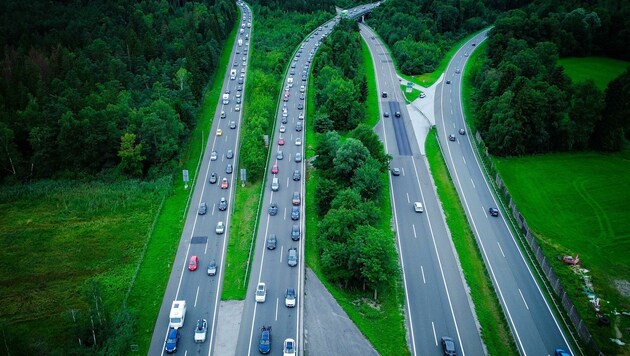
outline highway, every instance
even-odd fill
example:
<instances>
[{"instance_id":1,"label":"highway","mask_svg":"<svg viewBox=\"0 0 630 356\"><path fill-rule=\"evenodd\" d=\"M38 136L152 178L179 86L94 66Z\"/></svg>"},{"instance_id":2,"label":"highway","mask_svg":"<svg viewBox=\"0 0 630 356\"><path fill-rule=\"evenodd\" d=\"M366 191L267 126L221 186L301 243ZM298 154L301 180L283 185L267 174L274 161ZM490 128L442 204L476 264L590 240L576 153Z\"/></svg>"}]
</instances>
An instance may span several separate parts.
<instances>
[{"instance_id":1,"label":"highway","mask_svg":"<svg viewBox=\"0 0 630 356\"><path fill-rule=\"evenodd\" d=\"M272 328L271 353L276 354L282 351L284 340L290 338L296 341L298 354L303 351L302 325L304 278L304 203L305 190L304 186L305 160L296 161L296 154L304 155L303 144L304 140L307 80L310 73L310 64L322 38L327 35L338 21L338 16L323 24L306 38L294 52L285 74L283 88L279 94L278 101L277 121L274 128L274 133L270 139L270 160L267 165L267 169L262 206L255 245L247 296L240 326L236 355L259 354L259 342L263 326ZM285 293L287 288L294 288L297 293L297 302L295 307L285 307ZM266 298L264 302L256 302L255 297L256 288L259 283L266 283ZM288 265L288 251L293 248L297 250L298 262L297 266L292 267ZM373 4L364 9L358 8L348 10L349 17L358 16L372 8ZM267 240L271 234L276 235L277 243L275 249L266 249ZM273 202L278 206L278 213L272 216L268 209ZM292 201L295 192L300 195L301 201L299 205L294 205ZM299 211L299 218L294 219L291 212L295 206ZM273 179L277 179L279 187L277 191L272 190ZM294 228L299 229L299 238L291 238ZM299 180L294 179L294 173L297 169L300 176ZM278 170L277 174L272 172L275 166ZM282 158L277 154L282 151Z\"/></svg>"},{"instance_id":2,"label":"highway","mask_svg":"<svg viewBox=\"0 0 630 356\"><path fill-rule=\"evenodd\" d=\"M461 78L469 55L487 35L483 32L468 41L454 56L447 68L442 83L437 87L435 99L435 115L438 134L448 167L480 249L520 354L525 355L551 355L556 347L561 347L574 354L560 325L522 253L501 211L498 217L489 216L488 209L492 207L500 207L489 186L481 169L481 164L475 154L468 134L459 134L460 128L467 131L461 104ZM454 142L447 139L450 134L455 136Z\"/></svg>"},{"instance_id":3,"label":"highway","mask_svg":"<svg viewBox=\"0 0 630 356\"><path fill-rule=\"evenodd\" d=\"M190 199L190 208L187 213L185 223L171 273L154 330L149 352L150 356L164 354L165 342L169 326L169 314L173 300L186 300L187 310L184 325L180 330L180 338L176 352L183 354L212 354L223 273L234 194L234 186L240 173L235 170L231 173L227 173L229 164L238 168L238 147L242 115L242 101L245 95L246 74L249 57L249 41L252 19L250 10L245 3L238 3L242 14L238 35L231 53L230 62L222 87L222 93L229 91L227 102L220 97L204 152L200 162L198 176L194 177L196 173L192 170L189 174L194 183L189 189L193 189ZM207 320L208 326L207 338L204 343L194 343L194 331L197 321L202 318ZM212 277L207 274L207 267L212 260L218 264L218 273ZM189 261L192 256L197 256L200 261L196 271L188 270ZM198 215L198 206L203 202L207 203L207 212L203 215ZM218 222L223 222L226 231L222 234L217 234L216 230ZM227 209L223 211L219 210L220 198L226 198ZM221 188L222 180L226 179L229 186L226 190ZM217 182L209 183L213 173L217 175ZM227 152L231 150L233 155L230 159ZM216 151L216 160L212 156L212 151Z\"/></svg>"},{"instance_id":4,"label":"highway","mask_svg":"<svg viewBox=\"0 0 630 356\"><path fill-rule=\"evenodd\" d=\"M390 186L394 223L405 292L406 319L409 344L412 355L428 355L441 353L441 337L446 336L454 339L458 355L481 355L486 353L480 335L473 308L467 292L468 288L461 273L457 257L435 190L425 157L420 154L420 149L416 140L398 78L388 50L372 30L361 24L360 29L374 60L381 118L375 129L385 146L387 152L393 156L390 166L401 169L400 176L391 175ZM424 213L416 212L413 205L415 201L422 203ZM387 111L389 117L383 117Z\"/></svg>"}]
</instances>

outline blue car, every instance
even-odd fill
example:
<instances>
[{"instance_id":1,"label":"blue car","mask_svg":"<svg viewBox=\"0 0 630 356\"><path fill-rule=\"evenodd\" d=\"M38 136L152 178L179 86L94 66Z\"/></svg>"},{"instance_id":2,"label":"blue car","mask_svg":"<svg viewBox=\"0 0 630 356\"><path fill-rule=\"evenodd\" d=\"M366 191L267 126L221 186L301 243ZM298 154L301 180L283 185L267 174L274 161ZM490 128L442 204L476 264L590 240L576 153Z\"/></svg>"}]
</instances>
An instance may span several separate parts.
<instances>
[{"instance_id":1,"label":"blue car","mask_svg":"<svg viewBox=\"0 0 630 356\"><path fill-rule=\"evenodd\" d=\"M555 356L572 356L568 352L561 348L556 348L555 351Z\"/></svg>"},{"instance_id":2,"label":"blue car","mask_svg":"<svg viewBox=\"0 0 630 356\"><path fill-rule=\"evenodd\" d=\"M266 354L270 353L271 347L271 326L263 326L261 329L261 334L259 342L259 352L262 354Z\"/></svg>"},{"instance_id":3,"label":"blue car","mask_svg":"<svg viewBox=\"0 0 630 356\"><path fill-rule=\"evenodd\" d=\"M168 332L168 333L165 345L165 351L168 353L172 353L176 352L177 346L178 341L180 337L179 330L174 328L170 328Z\"/></svg>"}]
</instances>

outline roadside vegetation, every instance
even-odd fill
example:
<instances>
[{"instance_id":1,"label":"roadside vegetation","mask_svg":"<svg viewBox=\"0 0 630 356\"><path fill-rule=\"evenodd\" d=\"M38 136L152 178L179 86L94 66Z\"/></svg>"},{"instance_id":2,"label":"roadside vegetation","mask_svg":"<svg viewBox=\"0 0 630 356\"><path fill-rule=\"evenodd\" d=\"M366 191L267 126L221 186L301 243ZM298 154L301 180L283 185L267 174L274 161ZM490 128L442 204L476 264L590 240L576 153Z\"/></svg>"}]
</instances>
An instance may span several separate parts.
<instances>
[{"instance_id":1,"label":"roadside vegetation","mask_svg":"<svg viewBox=\"0 0 630 356\"><path fill-rule=\"evenodd\" d=\"M620 76L630 67L630 62L627 60L621 60L604 57L573 57L569 58L560 58L558 62L568 77L575 83L585 82L591 80L600 91L604 92L611 81Z\"/></svg>"},{"instance_id":2,"label":"roadside vegetation","mask_svg":"<svg viewBox=\"0 0 630 356\"><path fill-rule=\"evenodd\" d=\"M382 144L371 128L378 119L376 87L372 63L362 51L367 49L358 32L357 22L343 19L322 45L312 66L313 82L309 92L309 108L315 112L308 115L308 130L316 134L307 136L307 146L312 147L313 161L307 172L307 200L315 203L307 205L306 238L306 262L380 354L409 354L405 338L403 307L403 293L393 234L391 227L391 208L389 198L388 170L389 156L385 154Z\"/></svg>"}]
</instances>

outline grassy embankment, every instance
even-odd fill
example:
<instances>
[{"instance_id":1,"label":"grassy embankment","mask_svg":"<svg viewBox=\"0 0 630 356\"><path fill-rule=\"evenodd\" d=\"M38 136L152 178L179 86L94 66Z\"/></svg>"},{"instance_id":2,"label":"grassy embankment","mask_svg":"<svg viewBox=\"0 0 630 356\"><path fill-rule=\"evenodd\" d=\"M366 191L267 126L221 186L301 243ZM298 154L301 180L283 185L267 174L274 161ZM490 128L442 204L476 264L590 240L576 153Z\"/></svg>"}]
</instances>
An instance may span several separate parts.
<instances>
[{"instance_id":1,"label":"grassy embankment","mask_svg":"<svg viewBox=\"0 0 630 356\"><path fill-rule=\"evenodd\" d=\"M630 208L627 204L630 194L630 149L626 148L623 152L610 154L595 152L562 153L514 158L493 158L494 163L508 188L517 206L526 219L530 228L535 231L538 242L589 329L605 352L617 354L630 354L630 350L619 348L609 342L609 338L618 336L616 329L598 327L593 309L583 292L581 279L555 257L562 255L579 255L583 266L589 270L599 297L604 300L604 310L620 330L626 330L630 325L628 318L610 315L611 310L629 310L630 305L630 256L627 252L630 248ZM593 80L600 89L604 90L610 81L626 69L630 63L602 58L562 59L560 63L573 81ZM468 118L472 117L470 88L464 87L465 110ZM620 291L625 290L625 296Z\"/></svg>"},{"instance_id":2,"label":"grassy embankment","mask_svg":"<svg viewBox=\"0 0 630 356\"><path fill-rule=\"evenodd\" d=\"M139 345L139 354L147 354L154 326L171 271L172 265L185 220L185 215L188 209L188 201L191 188L185 190L180 179L182 173L178 170L174 175L172 193L165 201L156 223L155 228L149 242L136 279L128 298L128 305L137 317L136 343ZM222 51L215 75L210 81L209 87L204 96L200 112L197 118L197 123L183 152L180 162L181 169L189 169L191 180L196 178L200 156L205 147L208 135L222 88L222 84L226 73L224 69L229 67L229 60L239 23L237 20L231 33ZM191 181L189 185L193 187L195 182Z\"/></svg>"},{"instance_id":3,"label":"grassy embankment","mask_svg":"<svg viewBox=\"0 0 630 356\"><path fill-rule=\"evenodd\" d=\"M402 308L404 295L401 278L392 278L389 286L380 291L378 308L373 307L368 301L372 298L372 290L365 293L357 291L348 291L328 282L322 272L319 262L319 249L317 245L318 223L317 215L313 204L307 204L306 209L306 263L314 272L355 324L372 344L381 355L400 355L409 354L405 337L404 317ZM363 42L363 68L366 74L369 95L366 102L367 110L366 124L373 126L378 122L379 116L375 74L373 70L373 63L367 45ZM383 213L379 222L376 227L387 231L391 231L391 204L389 198L389 174L382 174L385 188L382 193L380 209ZM313 120L307 120L307 158L311 158L314 153L312 147L317 146L317 137L314 133ZM313 202L317 177L316 173L309 169L307 173L306 200ZM313 108L315 104L312 95L308 95L308 108ZM313 93L312 79L309 83L309 93Z\"/></svg>"}]
</instances>

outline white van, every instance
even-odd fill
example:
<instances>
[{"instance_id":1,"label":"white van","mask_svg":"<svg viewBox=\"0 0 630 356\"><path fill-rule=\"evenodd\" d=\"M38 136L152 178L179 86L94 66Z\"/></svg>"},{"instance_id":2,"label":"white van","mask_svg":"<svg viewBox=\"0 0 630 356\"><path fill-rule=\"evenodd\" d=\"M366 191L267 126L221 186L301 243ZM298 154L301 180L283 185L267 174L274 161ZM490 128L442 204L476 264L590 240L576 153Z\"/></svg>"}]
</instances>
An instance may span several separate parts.
<instances>
[{"instance_id":1,"label":"white van","mask_svg":"<svg viewBox=\"0 0 630 356\"><path fill-rule=\"evenodd\" d=\"M227 94L223 94L223 104L225 105L229 104L229 94L225 93Z\"/></svg>"},{"instance_id":2,"label":"white van","mask_svg":"<svg viewBox=\"0 0 630 356\"><path fill-rule=\"evenodd\" d=\"M232 69L230 73L230 78L231 80L235 80L236 78L236 73L237 75L236 69Z\"/></svg>"},{"instance_id":3,"label":"white van","mask_svg":"<svg viewBox=\"0 0 630 356\"><path fill-rule=\"evenodd\" d=\"M279 189L279 182L278 178L273 178L271 187L272 191L278 191Z\"/></svg>"},{"instance_id":4,"label":"white van","mask_svg":"<svg viewBox=\"0 0 630 356\"><path fill-rule=\"evenodd\" d=\"M186 300L176 300L172 302L172 306L169 317L170 317L169 326L176 329L183 327L185 319L186 311Z\"/></svg>"}]
</instances>

